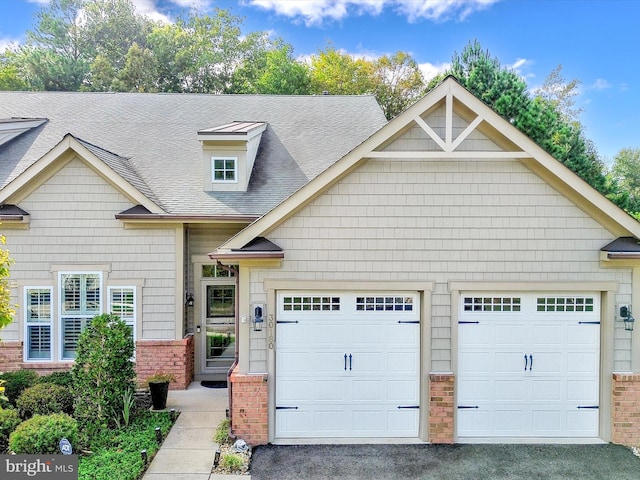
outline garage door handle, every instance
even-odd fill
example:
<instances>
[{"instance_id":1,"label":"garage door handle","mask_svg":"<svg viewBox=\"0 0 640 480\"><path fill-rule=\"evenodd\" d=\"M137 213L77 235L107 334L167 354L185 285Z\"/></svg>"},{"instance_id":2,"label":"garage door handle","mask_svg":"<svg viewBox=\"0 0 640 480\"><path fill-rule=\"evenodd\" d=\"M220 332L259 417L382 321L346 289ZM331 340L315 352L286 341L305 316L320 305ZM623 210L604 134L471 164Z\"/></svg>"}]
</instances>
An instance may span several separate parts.
<instances>
[{"instance_id":1,"label":"garage door handle","mask_svg":"<svg viewBox=\"0 0 640 480\"><path fill-rule=\"evenodd\" d=\"M347 355L345 352L344 357L344 369L346 372L347 368Z\"/></svg>"},{"instance_id":2,"label":"garage door handle","mask_svg":"<svg viewBox=\"0 0 640 480\"><path fill-rule=\"evenodd\" d=\"M524 371L527 371L528 361L527 355L525 353L524 357L525 363Z\"/></svg>"},{"instance_id":3,"label":"garage door handle","mask_svg":"<svg viewBox=\"0 0 640 480\"><path fill-rule=\"evenodd\" d=\"M349 358L349 369L351 372L352 368L352 356L350 353Z\"/></svg>"},{"instance_id":4,"label":"garage door handle","mask_svg":"<svg viewBox=\"0 0 640 480\"><path fill-rule=\"evenodd\" d=\"M529 355L529 362L530 360L529 371L533 370L532 369L533 363L533 356L531 355Z\"/></svg>"}]
</instances>

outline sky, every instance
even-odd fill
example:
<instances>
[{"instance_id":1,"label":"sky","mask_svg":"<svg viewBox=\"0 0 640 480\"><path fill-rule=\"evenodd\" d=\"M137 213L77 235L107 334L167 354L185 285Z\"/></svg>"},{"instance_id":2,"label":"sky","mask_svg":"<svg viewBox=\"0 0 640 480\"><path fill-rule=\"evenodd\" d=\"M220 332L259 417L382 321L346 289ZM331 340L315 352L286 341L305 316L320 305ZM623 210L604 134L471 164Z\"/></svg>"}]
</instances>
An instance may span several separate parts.
<instances>
[{"instance_id":1,"label":"sky","mask_svg":"<svg viewBox=\"0 0 640 480\"><path fill-rule=\"evenodd\" d=\"M170 22L191 8L197 8L199 13L209 13L216 7L230 10L234 14L244 18L243 31L267 31L293 45L296 57L308 57L331 45L345 53L369 58L401 51L411 53L427 78L446 68L455 52L459 52L471 41L476 40L505 66L512 68L523 77L532 91L541 85L552 70L561 64L564 79L581 81L575 107L582 109L579 119L585 127L585 132L605 161L610 163L621 148L640 148L640 0L237 0L133 0L138 12L160 21ZM34 14L50 0L0 0L0 51L9 44L24 42L26 32L35 26Z\"/></svg>"}]
</instances>

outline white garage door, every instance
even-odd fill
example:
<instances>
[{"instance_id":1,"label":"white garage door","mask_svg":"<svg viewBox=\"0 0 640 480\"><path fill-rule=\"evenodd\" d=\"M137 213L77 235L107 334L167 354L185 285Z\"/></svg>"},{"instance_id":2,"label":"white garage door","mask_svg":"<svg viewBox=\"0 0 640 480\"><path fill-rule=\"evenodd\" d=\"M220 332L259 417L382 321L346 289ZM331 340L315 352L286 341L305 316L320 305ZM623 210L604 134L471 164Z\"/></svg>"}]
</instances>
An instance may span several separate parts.
<instances>
[{"instance_id":1,"label":"white garage door","mask_svg":"<svg viewBox=\"0 0 640 480\"><path fill-rule=\"evenodd\" d=\"M280 292L278 296L278 310L276 334L276 438L418 437L419 405L420 316L419 297L416 292L368 293L294 292Z\"/></svg>"},{"instance_id":2,"label":"white garage door","mask_svg":"<svg viewBox=\"0 0 640 480\"><path fill-rule=\"evenodd\" d=\"M563 295L555 293L523 294L462 293L459 320L459 343L457 433L460 438L471 437L598 437L600 312L598 295L592 293Z\"/></svg>"}]
</instances>

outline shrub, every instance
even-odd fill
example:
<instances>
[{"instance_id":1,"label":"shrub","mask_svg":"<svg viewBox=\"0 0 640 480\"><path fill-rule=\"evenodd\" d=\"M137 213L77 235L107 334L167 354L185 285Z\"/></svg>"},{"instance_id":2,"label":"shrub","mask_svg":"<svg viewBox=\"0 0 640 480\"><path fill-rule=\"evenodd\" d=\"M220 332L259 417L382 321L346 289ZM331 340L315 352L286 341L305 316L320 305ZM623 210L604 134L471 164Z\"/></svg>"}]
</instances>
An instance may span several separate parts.
<instances>
[{"instance_id":1,"label":"shrub","mask_svg":"<svg viewBox=\"0 0 640 480\"><path fill-rule=\"evenodd\" d=\"M23 370L25 369L12 372L6 372L0 375L0 379L5 380L4 386L5 388L5 394L11 404L15 406L17 399L25 389L34 385L38 379L38 374L32 370Z\"/></svg>"},{"instance_id":2,"label":"shrub","mask_svg":"<svg viewBox=\"0 0 640 480\"><path fill-rule=\"evenodd\" d=\"M220 463L221 468L230 470L231 471L237 471L241 470L244 464L244 460L242 456L237 454L230 453L226 454L223 454Z\"/></svg>"},{"instance_id":3,"label":"shrub","mask_svg":"<svg viewBox=\"0 0 640 480\"><path fill-rule=\"evenodd\" d=\"M14 409L2 409L0 412L0 453L3 453L7 451L9 436L21 422L18 412Z\"/></svg>"},{"instance_id":4,"label":"shrub","mask_svg":"<svg viewBox=\"0 0 640 480\"><path fill-rule=\"evenodd\" d=\"M78 433L78 428L76 420L65 414L52 414L47 416L37 415L26 421L20 424L10 436L9 441L10 450L18 454L55 454L59 452L59 443L62 438L66 438L72 445L76 444Z\"/></svg>"},{"instance_id":5,"label":"shrub","mask_svg":"<svg viewBox=\"0 0 640 480\"><path fill-rule=\"evenodd\" d=\"M46 383L58 385L71 388L72 387L73 379L70 371L61 371L57 372L54 372L50 374L42 376L38 378L38 383Z\"/></svg>"},{"instance_id":6,"label":"shrub","mask_svg":"<svg viewBox=\"0 0 640 480\"><path fill-rule=\"evenodd\" d=\"M116 316L107 313L93 318L90 324L80 336L77 346L76 362L72 368L74 403L74 414L80 425L83 435L88 439L97 431L115 425L114 415L121 415L123 408L123 399L126 392L134 389L135 370L131 360L134 350L130 329L123 320Z\"/></svg>"},{"instance_id":7,"label":"shrub","mask_svg":"<svg viewBox=\"0 0 640 480\"><path fill-rule=\"evenodd\" d=\"M214 441L220 445L229 444L232 442L229 436L230 421L229 419L225 419L218 425L215 431L214 437Z\"/></svg>"},{"instance_id":8,"label":"shrub","mask_svg":"<svg viewBox=\"0 0 640 480\"><path fill-rule=\"evenodd\" d=\"M16 405L22 418L27 419L35 415L47 415L53 413L64 413L71 414L73 411L73 396L71 392L67 387L46 383L40 383L24 390L16 402Z\"/></svg>"}]
</instances>

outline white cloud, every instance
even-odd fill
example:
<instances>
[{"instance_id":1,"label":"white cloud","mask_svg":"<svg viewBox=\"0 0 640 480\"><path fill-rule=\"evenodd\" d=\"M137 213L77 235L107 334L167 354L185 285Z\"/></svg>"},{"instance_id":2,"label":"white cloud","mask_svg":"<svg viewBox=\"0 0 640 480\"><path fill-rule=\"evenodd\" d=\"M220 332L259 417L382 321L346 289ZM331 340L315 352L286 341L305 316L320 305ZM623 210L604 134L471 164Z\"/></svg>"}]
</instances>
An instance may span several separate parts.
<instances>
[{"instance_id":1,"label":"white cloud","mask_svg":"<svg viewBox=\"0 0 640 480\"><path fill-rule=\"evenodd\" d=\"M26 0L30 3L34 3L38 4L45 5L50 3L50 0Z\"/></svg>"},{"instance_id":2,"label":"white cloud","mask_svg":"<svg viewBox=\"0 0 640 480\"><path fill-rule=\"evenodd\" d=\"M426 82L430 81L433 78L442 73L451 67L451 63L446 63L434 64L427 62L418 64L420 71L421 71Z\"/></svg>"},{"instance_id":3,"label":"white cloud","mask_svg":"<svg viewBox=\"0 0 640 480\"><path fill-rule=\"evenodd\" d=\"M389 8L407 17L408 21L413 22L423 19L435 21L443 21L455 17L463 19L474 12L488 7L501 0L243 0L244 4L258 7L267 10L273 11L277 14L303 21L308 26L321 25L325 20L338 21L343 19L352 14L359 15L369 14L374 16L382 13L384 9Z\"/></svg>"},{"instance_id":4,"label":"white cloud","mask_svg":"<svg viewBox=\"0 0 640 480\"><path fill-rule=\"evenodd\" d=\"M588 88L595 90L603 90L611 88L611 84L605 79L599 78Z\"/></svg>"},{"instance_id":5,"label":"white cloud","mask_svg":"<svg viewBox=\"0 0 640 480\"><path fill-rule=\"evenodd\" d=\"M16 46L19 44L19 40L15 38L5 37L0 37L0 53L4 52L7 48Z\"/></svg>"},{"instance_id":6,"label":"white cloud","mask_svg":"<svg viewBox=\"0 0 640 480\"><path fill-rule=\"evenodd\" d=\"M135 7L136 13L140 14L154 21L158 21L164 23L172 23L172 19L166 11L171 9L168 5L163 9L158 7L159 0L131 0ZM211 8L214 0L169 0L170 5L179 9L188 9L200 11L205 11Z\"/></svg>"}]
</instances>

